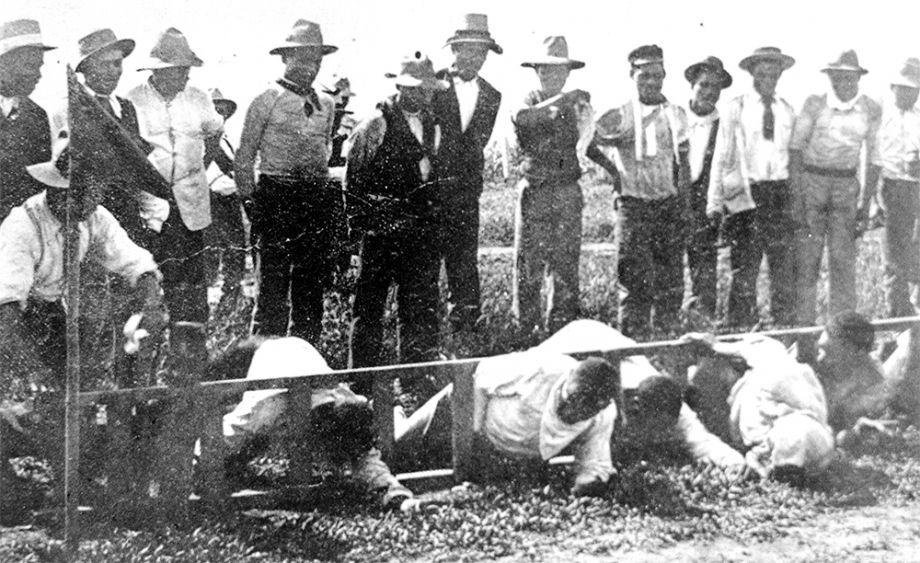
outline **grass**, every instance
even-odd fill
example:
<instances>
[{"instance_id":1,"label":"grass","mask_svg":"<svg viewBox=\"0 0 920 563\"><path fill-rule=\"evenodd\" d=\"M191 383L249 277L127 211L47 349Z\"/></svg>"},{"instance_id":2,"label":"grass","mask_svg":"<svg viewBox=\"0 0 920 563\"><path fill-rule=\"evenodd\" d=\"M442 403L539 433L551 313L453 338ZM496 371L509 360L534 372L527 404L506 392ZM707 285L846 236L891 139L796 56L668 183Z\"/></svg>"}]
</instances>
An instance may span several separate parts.
<instances>
[{"instance_id":1,"label":"grass","mask_svg":"<svg viewBox=\"0 0 920 563\"><path fill-rule=\"evenodd\" d=\"M220 515L200 515L188 522L151 525L133 531L102 522L89 526L77 554L77 561L229 561L280 562L284 561L481 560L510 557L526 560L554 559L554 550L564 550L564 559L587 557L615 557L624 553L723 539L754 545L784 538L802 524L827 514L843 517L866 506L917 507L920 494L920 432L911 429L895 441L856 456L842 452L827 480L799 489L771 482L736 482L716 469L678 463L640 463L623 468L604 498L579 500L568 496L569 477L558 467L540 479L517 478L508 482L471 487L453 494L448 502L409 514L384 512L335 486L319 504L286 506L284 510L229 511ZM510 313L512 256L506 252L481 257L484 327L476 336L442 333L444 354L460 357L498 354L528 346L545 334L522 340L513 333ZM616 321L615 258L612 253L584 252L580 263L582 316L612 323ZM0 533L0 561L54 561L63 558L59 527L51 526ZM513 239L514 180L487 189L482 200L482 246L508 246ZM874 317L882 316L884 300L880 243L876 231L859 243L857 309ZM328 294L323 339L319 346L335 368L346 366L350 315L347 296L353 279L345 279L342 293ZM592 183L586 190L584 242L612 242L612 211L609 186ZM224 348L245 334L248 311L245 307L212 320L211 349ZM387 319L386 341L390 358L394 358L395 326L392 306ZM713 326L712 319L687 319L687 327ZM832 548L815 559L833 561L840 555ZM727 268L722 257L720 288L726 290ZM824 304L826 292L821 289L818 300ZM877 543L866 548L885 548Z\"/></svg>"}]
</instances>

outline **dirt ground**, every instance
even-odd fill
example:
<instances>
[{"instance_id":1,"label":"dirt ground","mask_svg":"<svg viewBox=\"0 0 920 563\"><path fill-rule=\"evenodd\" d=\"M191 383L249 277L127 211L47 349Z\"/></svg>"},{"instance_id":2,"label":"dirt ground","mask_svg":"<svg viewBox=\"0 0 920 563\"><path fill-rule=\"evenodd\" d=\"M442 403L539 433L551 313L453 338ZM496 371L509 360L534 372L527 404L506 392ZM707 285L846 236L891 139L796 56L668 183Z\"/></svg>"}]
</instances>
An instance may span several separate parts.
<instances>
[{"instance_id":1,"label":"dirt ground","mask_svg":"<svg viewBox=\"0 0 920 563\"><path fill-rule=\"evenodd\" d=\"M920 505L902 507L872 507L821 514L800 526L790 530L787 536L773 541L745 545L733 540L719 538L712 541L686 541L656 549L644 550L615 551L605 555L590 555L606 545L617 545L618 538L615 534L565 542L548 550L528 552L497 560L504 563L521 562L532 560L589 563L611 562L624 563L682 562L816 562L839 563L851 561L868 562L905 562L920 561Z\"/></svg>"}]
</instances>

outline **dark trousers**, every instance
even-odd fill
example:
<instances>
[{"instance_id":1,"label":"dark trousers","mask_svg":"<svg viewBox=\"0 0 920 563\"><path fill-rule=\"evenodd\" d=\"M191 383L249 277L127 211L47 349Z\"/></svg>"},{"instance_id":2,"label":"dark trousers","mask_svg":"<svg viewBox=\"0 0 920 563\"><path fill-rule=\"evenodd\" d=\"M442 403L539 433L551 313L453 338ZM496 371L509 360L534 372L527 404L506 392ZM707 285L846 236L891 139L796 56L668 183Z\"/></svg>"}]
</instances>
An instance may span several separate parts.
<instances>
[{"instance_id":1,"label":"dark trousers","mask_svg":"<svg viewBox=\"0 0 920 563\"><path fill-rule=\"evenodd\" d=\"M683 252L684 248L683 205L680 199L675 196L659 200L644 200L639 198L624 196L620 201L617 226L618 254L618 287L620 295L619 312L619 326L622 333L634 338L645 336L653 326L664 331L675 329L683 296Z\"/></svg>"},{"instance_id":2,"label":"dark trousers","mask_svg":"<svg viewBox=\"0 0 920 563\"><path fill-rule=\"evenodd\" d=\"M175 204L171 202L170 214L158 235L151 235L149 247L163 277L161 283L167 308L172 322L186 321L206 324L209 316L204 261L204 230L192 231L186 227Z\"/></svg>"},{"instance_id":3,"label":"dark trousers","mask_svg":"<svg viewBox=\"0 0 920 563\"><path fill-rule=\"evenodd\" d=\"M439 290L438 283L440 264L431 234L427 230L410 235L400 232L387 235L370 235L365 238L361 254L361 272L357 281L353 308L354 326L351 342L351 354L354 368L380 365L383 331L383 320L390 283L397 285L397 308L399 323L400 359L404 364L437 359Z\"/></svg>"},{"instance_id":4,"label":"dark trousers","mask_svg":"<svg viewBox=\"0 0 920 563\"><path fill-rule=\"evenodd\" d=\"M324 285L331 267L329 263L329 246L334 236L328 187L325 181L294 180L262 175L254 197L255 207L252 230L261 259L261 281L256 313L254 332L260 334L286 336L290 325L290 334L318 345L322 329L323 301Z\"/></svg>"},{"instance_id":5,"label":"dark trousers","mask_svg":"<svg viewBox=\"0 0 920 563\"><path fill-rule=\"evenodd\" d=\"M449 300L452 305L451 321L460 328L469 328L479 319L481 290L478 268L479 224L479 195L452 198L444 205L439 222L440 230L437 236L441 246L441 255L444 261L449 291ZM474 192L478 194L481 189Z\"/></svg>"},{"instance_id":6,"label":"dark trousers","mask_svg":"<svg viewBox=\"0 0 920 563\"><path fill-rule=\"evenodd\" d=\"M788 181L752 183L751 192L756 205L754 209L729 216L726 220L725 231L730 243L731 253L732 277L727 316L727 323L734 327L750 327L756 325L759 319L757 303L757 280L762 260L766 255L770 282L770 307L774 322L781 325L793 325L795 321L795 245L794 224L791 213L791 196Z\"/></svg>"},{"instance_id":7,"label":"dark trousers","mask_svg":"<svg viewBox=\"0 0 920 563\"><path fill-rule=\"evenodd\" d=\"M207 277L209 284L213 284L222 273L223 279L222 294L227 295L238 291L244 274L246 257L248 251L244 226L242 205L235 195L222 195L212 192L211 197L212 223L205 232Z\"/></svg>"},{"instance_id":8,"label":"dark trousers","mask_svg":"<svg viewBox=\"0 0 920 563\"><path fill-rule=\"evenodd\" d=\"M885 178L883 182L881 193L882 203L887 212L884 234L885 284L888 317L913 316L916 311L910 299L909 285L920 281L920 258L917 247L917 222L920 211L920 185L915 181L894 180Z\"/></svg>"},{"instance_id":9,"label":"dark trousers","mask_svg":"<svg viewBox=\"0 0 920 563\"><path fill-rule=\"evenodd\" d=\"M712 225L706 214L708 183L697 181L690 188L690 230L686 250L691 282L691 293L695 301L696 310L711 317L715 314L717 295L717 251L718 227ZM708 175L702 176L708 180Z\"/></svg>"}]
</instances>

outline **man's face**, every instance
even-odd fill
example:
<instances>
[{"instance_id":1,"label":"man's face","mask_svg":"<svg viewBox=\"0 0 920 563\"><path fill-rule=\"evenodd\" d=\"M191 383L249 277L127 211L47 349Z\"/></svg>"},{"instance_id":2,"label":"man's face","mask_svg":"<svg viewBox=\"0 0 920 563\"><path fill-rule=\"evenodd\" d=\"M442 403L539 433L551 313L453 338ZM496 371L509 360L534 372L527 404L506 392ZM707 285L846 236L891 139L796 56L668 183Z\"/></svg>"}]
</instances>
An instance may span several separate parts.
<instances>
[{"instance_id":1,"label":"man's face","mask_svg":"<svg viewBox=\"0 0 920 563\"><path fill-rule=\"evenodd\" d=\"M282 58L285 68L285 78L300 85L308 87L312 85L320 70L323 58L321 48L317 47L298 47L286 51Z\"/></svg>"},{"instance_id":2,"label":"man's face","mask_svg":"<svg viewBox=\"0 0 920 563\"><path fill-rule=\"evenodd\" d=\"M693 112L701 116L710 114L714 111L721 94L722 87L718 75L714 72L703 69L697 76L692 89L693 95L690 106Z\"/></svg>"},{"instance_id":3,"label":"man's face","mask_svg":"<svg viewBox=\"0 0 920 563\"><path fill-rule=\"evenodd\" d=\"M916 88L898 84L891 87L894 94L896 106L903 111L907 111L914 107L920 93L920 88Z\"/></svg>"},{"instance_id":4,"label":"man's face","mask_svg":"<svg viewBox=\"0 0 920 563\"><path fill-rule=\"evenodd\" d=\"M154 86L161 95L165 98L170 99L174 97L180 92L184 90L188 82L189 78L190 67L186 66L176 66L160 69L156 69L152 71L152 78Z\"/></svg>"},{"instance_id":5,"label":"man's face","mask_svg":"<svg viewBox=\"0 0 920 563\"><path fill-rule=\"evenodd\" d=\"M434 91L428 88L419 87L397 86L398 90L398 103L400 107L406 111L415 112L429 108L434 95Z\"/></svg>"},{"instance_id":6,"label":"man's face","mask_svg":"<svg viewBox=\"0 0 920 563\"><path fill-rule=\"evenodd\" d=\"M51 187L47 187L46 201L50 210L57 220L62 224L66 224L66 217L67 195L73 188L66 189ZM77 221L85 221L93 212L97 208L97 203L91 198L86 198L81 190L74 190L72 195L74 208L74 216Z\"/></svg>"},{"instance_id":7,"label":"man's face","mask_svg":"<svg viewBox=\"0 0 920 563\"><path fill-rule=\"evenodd\" d=\"M27 46L15 49L0 56L0 94L6 97L27 96L33 92L41 77L41 67L43 63L43 56L44 52L40 47Z\"/></svg>"},{"instance_id":8,"label":"man's face","mask_svg":"<svg viewBox=\"0 0 920 563\"><path fill-rule=\"evenodd\" d=\"M636 84L639 100L643 103L651 105L661 103L662 99L662 95L663 81L665 77L665 71L661 63L651 63L632 70L632 78Z\"/></svg>"},{"instance_id":9,"label":"man's face","mask_svg":"<svg viewBox=\"0 0 920 563\"><path fill-rule=\"evenodd\" d=\"M540 82L543 93L551 97L560 93L564 87L570 72L570 68L565 65L536 65L535 70Z\"/></svg>"},{"instance_id":10,"label":"man's face","mask_svg":"<svg viewBox=\"0 0 920 563\"><path fill-rule=\"evenodd\" d=\"M859 72L844 70L836 70L832 69L827 71L833 91L840 101L846 102L854 98L858 93L858 87L861 76Z\"/></svg>"},{"instance_id":11,"label":"man's face","mask_svg":"<svg viewBox=\"0 0 920 563\"><path fill-rule=\"evenodd\" d=\"M489 50L488 46L478 43L456 43L451 46L454 57L454 68L462 79L469 80L475 78L485 63Z\"/></svg>"},{"instance_id":12,"label":"man's face","mask_svg":"<svg viewBox=\"0 0 920 563\"><path fill-rule=\"evenodd\" d=\"M231 117L233 113L231 109L231 104L218 101L214 103L215 111L226 121Z\"/></svg>"},{"instance_id":13,"label":"man's face","mask_svg":"<svg viewBox=\"0 0 920 563\"><path fill-rule=\"evenodd\" d=\"M783 71L782 67L778 62L762 61L756 64L751 72L753 79L753 86L755 91L762 96L774 96L777 85Z\"/></svg>"},{"instance_id":14,"label":"man's face","mask_svg":"<svg viewBox=\"0 0 920 563\"><path fill-rule=\"evenodd\" d=\"M123 63L124 55L119 49L111 48L94 54L89 57L82 63L81 68L87 86L95 92L102 95L110 95L117 87L123 72Z\"/></svg>"}]
</instances>

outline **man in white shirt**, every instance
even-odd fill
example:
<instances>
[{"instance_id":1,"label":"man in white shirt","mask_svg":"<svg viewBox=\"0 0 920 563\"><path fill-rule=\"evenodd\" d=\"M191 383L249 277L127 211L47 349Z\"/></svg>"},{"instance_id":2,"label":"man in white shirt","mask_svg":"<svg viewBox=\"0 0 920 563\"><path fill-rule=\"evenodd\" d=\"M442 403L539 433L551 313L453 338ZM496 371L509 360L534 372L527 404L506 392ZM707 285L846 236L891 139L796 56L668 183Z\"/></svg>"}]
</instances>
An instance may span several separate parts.
<instances>
[{"instance_id":1,"label":"man in white shirt","mask_svg":"<svg viewBox=\"0 0 920 563\"><path fill-rule=\"evenodd\" d=\"M717 293L717 242L720 225L710 222L706 214L706 205L711 166L720 119L716 104L719 100L722 90L731 86L733 77L723 68L722 62L718 57L711 56L689 66L683 74L692 87L693 96L688 105L690 111L687 112L689 143L688 157L691 183L688 196L690 205L690 235L687 240L686 250L691 282L691 292L694 310L712 318L715 313Z\"/></svg>"},{"instance_id":2,"label":"man in white shirt","mask_svg":"<svg viewBox=\"0 0 920 563\"><path fill-rule=\"evenodd\" d=\"M170 202L150 195L143 201L141 213L149 229L156 232L153 253L163 273L163 286L172 322L192 322L200 326L199 337L194 345L199 351L204 349L204 325L208 319L207 287L205 278L203 230L211 224L210 193L203 163L205 139L220 134L223 122L207 93L188 84L189 68L201 66L202 62L190 48L184 35L176 28L169 28L160 34L143 69L153 71L148 81L132 89L127 95L138 111L140 134L154 147L148 158L172 187Z\"/></svg>"},{"instance_id":3,"label":"man in white shirt","mask_svg":"<svg viewBox=\"0 0 920 563\"><path fill-rule=\"evenodd\" d=\"M567 451L575 455L574 495L600 495L617 472L612 461L627 461L632 453L648 454L663 444L674 444L692 459L725 467L743 468L744 460L740 454L707 431L690 408L682 402L680 388L674 380L658 372L644 356L633 356L620 361L619 369L602 359L593 357L579 362L568 354L634 345L635 341L598 321L582 320L572 322L538 346L527 351L484 359L475 373L474 432L479 442L480 468L488 455L546 461ZM396 421L396 454L393 459L445 463L450 453L450 396L453 390L450 384L408 419Z\"/></svg>"},{"instance_id":4,"label":"man in white shirt","mask_svg":"<svg viewBox=\"0 0 920 563\"><path fill-rule=\"evenodd\" d=\"M757 279L763 257L767 257L770 279L771 311L775 324L793 325L795 312L793 226L791 212L792 201L789 183L788 150L795 118L793 107L775 92L777 83L783 72L794 64L794 59L773 47L763 47L742 60L739 66L752 75L754 89L731 100L726 106L717 137L708 193L707 212L713 222L720 222L725 215L724 231L731 246L732 280L728 303L727 322L731 327L748 328L760 322L756 301Z\"/></svg>"},{"instance_id":5,"label":"man in white shirt","mask_svg":"<svg viewBox=\"0 0 920 563\"><path fill-rule=\"evenodd\" d=\"M884 250L885 258L887 313L889 317L912 316L917 313L910 299L909 284L917 284L920 279L920 264L917 257L915 236L920 208L920 110L915 106L920 92L920 60L912 57L906 60L901 70L890 82L894 100L883 107L882 120L876 139L874 154L870 155L872 162L881 168L882 183L880 192L882 208L886 211Z\"/></svg>"}]
</instances>

